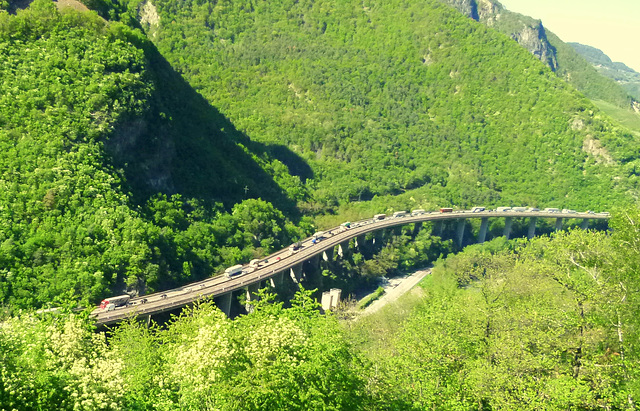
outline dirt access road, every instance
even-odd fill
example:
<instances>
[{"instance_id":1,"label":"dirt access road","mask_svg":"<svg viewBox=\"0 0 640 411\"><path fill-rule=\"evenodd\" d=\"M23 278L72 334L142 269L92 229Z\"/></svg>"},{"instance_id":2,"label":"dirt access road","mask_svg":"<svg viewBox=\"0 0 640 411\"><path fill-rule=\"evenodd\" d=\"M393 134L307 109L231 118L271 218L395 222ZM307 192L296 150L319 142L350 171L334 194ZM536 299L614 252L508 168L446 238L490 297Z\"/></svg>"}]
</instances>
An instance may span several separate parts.
<instances>
[{"instance_id":1,"label":"dirt access road","mask_svg":"<svg viewBox=\"0 0 640 411\"><path fill-rule=\"evenodd\" d=\"M390 279L388 283L382 286L385 290L385 292L381 298L375 301L361 312L361 315L368 315L377 311L386 305L395 301L402 295L407 292L422 280L423 278L431 273L431 268L425 268L403 277L397 277Z\"/></svg>"}]
</instances>

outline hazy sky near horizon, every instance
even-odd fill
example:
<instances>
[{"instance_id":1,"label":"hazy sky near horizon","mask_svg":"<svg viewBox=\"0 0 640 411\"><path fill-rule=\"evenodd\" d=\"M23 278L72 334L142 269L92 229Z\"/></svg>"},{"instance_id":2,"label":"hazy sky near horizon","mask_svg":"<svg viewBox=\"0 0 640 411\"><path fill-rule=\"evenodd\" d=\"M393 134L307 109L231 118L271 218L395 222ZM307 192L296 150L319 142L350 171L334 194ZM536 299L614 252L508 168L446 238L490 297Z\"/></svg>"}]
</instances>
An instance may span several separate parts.
<instances>
[{"instance_id":1,"label":"hazy sky near horizon","mask_svg":"<svg viewBox=\"0 0 640 411\"><path fill-rule=\"evenodd\" d=\"M614 61L622 62L640 73L640 0L497 0L509 10L541 20L544 27L557 35L565 42L576 42L600 49Z\"/></svg>"}]
</instances>

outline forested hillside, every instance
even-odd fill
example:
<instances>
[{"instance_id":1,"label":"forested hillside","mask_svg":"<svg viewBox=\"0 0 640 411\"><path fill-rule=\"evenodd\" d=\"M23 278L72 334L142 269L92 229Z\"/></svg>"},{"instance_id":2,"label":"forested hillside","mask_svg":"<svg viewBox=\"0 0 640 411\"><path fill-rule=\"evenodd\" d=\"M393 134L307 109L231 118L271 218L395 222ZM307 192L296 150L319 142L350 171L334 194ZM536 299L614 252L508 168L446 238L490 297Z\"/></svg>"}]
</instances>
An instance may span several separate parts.
<instances>
[{"instance_id":1,"label":"forested hillside","mask_svg":"<svg viewBox=\"0 0 640 411\"><path fill-rule=\"evenodd\" d=\"M291 177L282 163L270 160L263 148L248 141L174 73L140 32L118 22L108 23L93 13L58 12L51 1L39 0L15 16L0 11L0 183L0 302L5 308L38 307L70 298L89 305L112 293L153 291L212 275L224 267L285 245L300 232L272 203L250 197L263 197L293 216L296 196L305 195L298 179Z\"/></svg>"},{"instance_id":2,"label":"forested hillside","mask_svg":"<svg viewBox=\"0 0 640 411\"><path fill-rule=\"evenodd\" d=\"M605 209L636 196L638 148L633 136L613 125L586 100L509 39L461 16L438 2L367 4L330 1L262 4L169 2L117 4L108 2L86 2L104 17L69 10L58 12L50 1L38 0L16 15L0 14L2 89L0 111L3 172L0 299L9 307L39 307L65 295L91 304L106 294L148 292L212 275L226 266L264 254L313 229L298 211L320 214L343 210L350 202L378 198L358 210L367 214L394 204L419 207L486 205L502 203ZM139 16L145 36L128 16Z\"/></svg>"},{"instance_id":3,"label":"forested hillside","mask_svg":"<svg viewBox=\"0 0 640 411\"><path fill-rule=\"evenodd\" d=\"M589 62L603 75L610 78L615 81L628 91L627 92L637 100L640 101L640 74L621 62L614 62L605 54L600 50L596 48L578 43L567 43Z\"/></svg>"},{"instance_id":4,"label":"forested hillside","mask_svg":"<svg viewBox=\"0 0 640 411\"><path fill-rule=\"evenodd\" d=\"M584 97L508 37L471 20L435 0L345 1L166 0L118 3L107 0L86 0L84 4L100 13L59 9L49 0L0 2L0 408L24 410L241 410L634 409L640 395L639 216L636 201L640 161L637 137L612 123ZM573 231L526 241L497 239L448 258L454 243L408 226L385 234L386 244L374 255L358 250L321 273L324 285L352 292L355 284L438 260L418 302L385 316L340 323L336 315L321 315L312 290L301 289L286 306L264 289L252 303L252 312L230 320L210 302L202 301L158 327L133 320L99 333L87 313L73 310L117 293L144 294L208 277L226 267L282 248L333 218L387 211L397 205L416 207L514 204L612 209L611 232ZM36 313L34 309L51 306L59 309Z\"/></svg>"},{"instance_id":5,"label":"forested hillside","mask_svg":"<svg viewBox=\"0 0 640 411\"><path fill-rule=\"evenodd\" d=\"M501 239L482 245L471 246L461 253L438 263L424 287L420 300L409 315L405 306L351 327L355 340L364 342L362 348L376 365L384 382L379 385L396 391L392 397L412 403L416 409L502 409L525 410L607 409L634 410L640 394L639 375L639 348L640 326L637 314L640 304L638 297L638 210L623 211L612 223L613 235L577 230L531 241L507 242Z\"/></svg>"},{"instance_id":6,"label":"forested hillside","mask_svg":"<svg viewBox=\"0 0 640 411\"><path fill-rule=\"evenodd\" d=\"M602 100L619 107L631 110L633 99L628 87L619 85L607 75L602 75L589 63L571 46L546 29L541 21L506 9L496 0L479 1L475 0L440 0L444 3L451 5L463 14L501 32L512 38L550 68L559 76L592 100Z\"/></svg>"},{"instance_id":7,"label":"forested hillside","mask_svg":"<svg viewBox=\"0 0 640 411\"><path fill-rule=\"evenodd\" d=\"M109 334L106 342L100 334L92 336L85 319L68 313L39 316L23 314L0 323L0 405L19 409L106 410L211 410L215 409L280 410L334 409L339 410L414 410L437 409L482 410L506 409L521 410L632 410L640 395L639 374L638 266L639 262L638 210L627 210L612 223L613 235L578 230L528 242L498 240L469 248L461 254L439 261L425 285L419 300L355 322L339 324L334 315L319 315L317 303L302 289L287 309L262 292L251 314L232 320L208 303L187 310L160 329L131 320Z\"/></svg>"},{"instance_id":8,"label":"forested hillside","mask_svg":"<svg viewBox=\"0 0 640 411\"><path fill-rule=\"evenodd\" d=\"M253 139L269 144L284 144L310 164L311 172L301 176L313 192L311 209L320 210L337 203L370 199L377 195L397 195L413 189L412 196L431 205L441 202L465 206L472 204L523 203L605 209L635 191L637 146L633 137L604 118L592 104L509 39L466 18L436 1L355 2L309 1L265 3L244 2L180 2L163 0L131 4L150 38L170 63L238 128ZM288 163L293 174L298 171Z\"/></svg>"}]
</instances>

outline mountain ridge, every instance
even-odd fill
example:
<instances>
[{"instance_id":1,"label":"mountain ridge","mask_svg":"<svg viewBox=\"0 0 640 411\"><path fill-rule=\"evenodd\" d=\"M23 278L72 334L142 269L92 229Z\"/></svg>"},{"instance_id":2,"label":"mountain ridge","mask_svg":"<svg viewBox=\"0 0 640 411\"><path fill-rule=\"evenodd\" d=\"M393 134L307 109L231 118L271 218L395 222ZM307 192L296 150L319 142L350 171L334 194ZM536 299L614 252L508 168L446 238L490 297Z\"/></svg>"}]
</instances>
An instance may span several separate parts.
<instances>
[{"instance_id":1,"label":"mountain ridge","mask_svg":"<svg viewBox=\"0 0 640 411\"><path fill-rule=\"evenodd\" d=\"M637 93L633 93L633 88L621 87L606 74L602 76L598 74L600 70L595 70L571 47L554 34L546 31L541 20L510 11L496 0L440 0L444 3L453 7L464 15L495 29L511 37L554 71L559 76L583 93L592 100L602 100L607 101L617 106L629 109L636 106L634 99L638 100ZM483 10L474 14L473 10Z\"/></svg>"},{"instance_id":2,"label":"mountain ridge","mask_svg":"<svg viewBox=\"0 0 640 411\"><path fill-rule=\"evenodd\" d=\"M594 47L574 42L568 44L594 66L599 73L615 81L619 84L632 96L638 101L640 101L640 73L621 62L614 62L601 50ZM636 105L636 111L640 111L640 106Z\"/></svg>"},{"instance_id":3,"label":"mountain ridge","mask_svg":"<svg viewBox=\"0 0 640 411\"><path fill-rule=\"evenodd\" d=\"M0 119L2 186L0 193L0 300L9 307L39 307L65 295L90 303L109 293L145 293L204 278L231 265L257 258L314 231L311 219L334 215L350 207L367 216L390 209L510 205L550 206L603 210L637 197L640 163L637 138L607 119L590 102L506 36L470 20L436 0L397 1L381 4L328 0L254 5L251 1L154 1L158 19L132 20L149 3L100 4L100 14L56 9L52 1L37 0L14 15L0 11Z\"/></svg>"}]
</instances>

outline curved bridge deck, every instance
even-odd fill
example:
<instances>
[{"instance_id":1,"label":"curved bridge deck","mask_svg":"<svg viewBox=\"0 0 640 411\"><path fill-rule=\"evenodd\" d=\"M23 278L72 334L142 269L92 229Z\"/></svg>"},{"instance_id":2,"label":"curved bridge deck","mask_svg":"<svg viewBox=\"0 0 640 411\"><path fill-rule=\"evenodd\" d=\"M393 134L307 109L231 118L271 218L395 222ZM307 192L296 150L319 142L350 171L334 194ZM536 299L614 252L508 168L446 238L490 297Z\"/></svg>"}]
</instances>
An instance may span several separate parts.
<instances>
[{"instance_id":1,"label":"curved bridge deck","mask_svg":"<svg viewBox=\"0 0 640 411\"><path fill-rule=\"evenodd\" d=\"M560 222L564 219L603 220L609 219L609 215L605 213L556 212L542 211L487 211L478 212L467 211L447 212L426 212L416 215L409 215L398 217L387 217L381 220L369 219L352 223L351 228L335 227L324 232L324 239L314 244L312 237L303 240L298 251L292 254L287 247L259 260L268 262L250 272L230 278L220 275L171 290L147 295L131 299L129 305L108 312L97 307L92 313L98 325L113 324L130 317L152 315L182 307L204 297L218 297L260 282L285 272L338 245L346 243L350 240L378 230L414 223L459 220L474 218L486 219L491 218L546 218L555 219ZM247 265L245 269L252 270Z\"/></svg>"}]
</instances>

